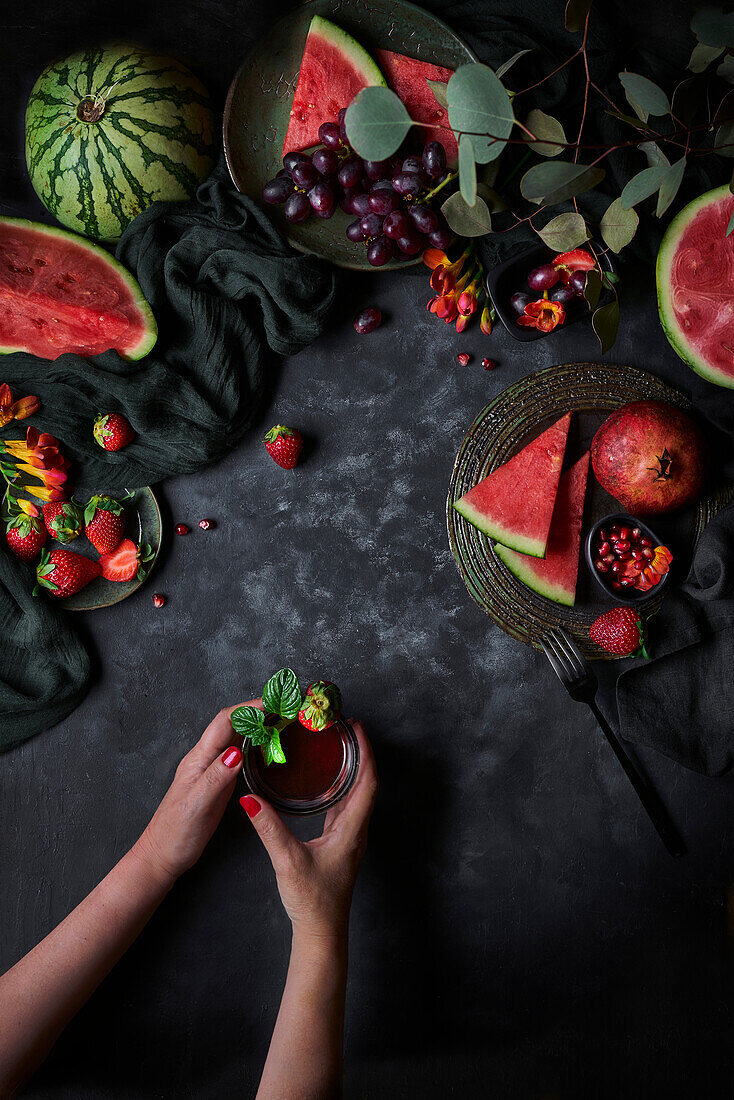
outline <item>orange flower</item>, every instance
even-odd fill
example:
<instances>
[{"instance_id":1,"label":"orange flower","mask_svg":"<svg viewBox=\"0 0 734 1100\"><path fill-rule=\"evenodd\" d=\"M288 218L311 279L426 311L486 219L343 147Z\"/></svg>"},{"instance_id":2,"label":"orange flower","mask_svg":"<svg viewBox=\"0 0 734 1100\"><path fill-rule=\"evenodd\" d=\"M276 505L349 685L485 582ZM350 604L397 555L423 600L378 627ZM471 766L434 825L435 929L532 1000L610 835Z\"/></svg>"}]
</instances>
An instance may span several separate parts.
<instances>
[{"instance_id":1,"label":"orange flower","mask_svg":"<svg viewBox=\"0 0 734 1100\"><path fill-rule=\"evenodd\" d=\"M37 397L29 396L13 401L12 389L4 382L0 387L0 429L14 420L22 420L36 413L40 407L40 401Z\"/></svg>"},{"instance_id":2,"label":"orange flower","mask_svg":"<svg viewBox=\"0 0 734 1100\"><path fill-rule=\"evenodd\" d=\"M490 335L493 327L493 310L488 300L483 307L480 319L480 329L484 335Z\"/></svg>"},{"instance_id":3,"label":"orange flower","mask_svg":"<svg viewBox=\"0 0 734 1100\"><path fill-rule=\"evenodd\" d=\"M627 562L625 570L625 577L633 578L635 588L641 591L647 591L656 586L669 571L673 556L666 546L657 546L654 551L653 559L633 560Z\"/></svg>"},{"instance_id":4,"label":"orange flower","mask_svg":"<svg viewBox=\"0 0 734 1100\"><path fill-rule=\"evenodd\" d=\"M68 476L69 461L61 454L57 440L47 433L39 433L37 429L29 427L25 440L0 440L0 453L9 454L14 459L17 470L36 478L42 483L43 489L33 485L23 486L27 491L37 498L45 501L63 499L64 493L60 490Z\"/></svg>"},{"instance_id":5,"label":"orange flower","mask_svg":"<svg viewBox=\"0 0 734 1100\"><path fill-rule=\"evenodd\" d=\"M540 299L534 302L527 303L523 314L517 318L517 324L523 327L535 328L543 332L550 332L565 321L565 308L561 303L551 301L547 299Z\"/></svg>"}]
</instances>

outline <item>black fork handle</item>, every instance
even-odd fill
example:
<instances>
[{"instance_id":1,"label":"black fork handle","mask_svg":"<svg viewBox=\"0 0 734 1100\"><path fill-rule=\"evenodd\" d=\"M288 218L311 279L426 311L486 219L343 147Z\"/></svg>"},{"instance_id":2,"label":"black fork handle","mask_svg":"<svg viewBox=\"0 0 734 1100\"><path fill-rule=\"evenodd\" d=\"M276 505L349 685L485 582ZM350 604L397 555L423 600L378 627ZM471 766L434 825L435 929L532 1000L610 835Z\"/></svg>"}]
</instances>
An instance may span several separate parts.
<instances>
[{"instance_id":1,"label":"black fork handle","mask_svg":"<svg viewBox=\"0 0 734 1100\"><path fill-rule=\"evenodd\" d=\"M660 797L648 779L635 765L627 754L601 712L595 702L590 702L590 706L606 738L637 794L651 821L672 858L679 858L687 853L685 844Z\"/></svg>"}]
</instances>

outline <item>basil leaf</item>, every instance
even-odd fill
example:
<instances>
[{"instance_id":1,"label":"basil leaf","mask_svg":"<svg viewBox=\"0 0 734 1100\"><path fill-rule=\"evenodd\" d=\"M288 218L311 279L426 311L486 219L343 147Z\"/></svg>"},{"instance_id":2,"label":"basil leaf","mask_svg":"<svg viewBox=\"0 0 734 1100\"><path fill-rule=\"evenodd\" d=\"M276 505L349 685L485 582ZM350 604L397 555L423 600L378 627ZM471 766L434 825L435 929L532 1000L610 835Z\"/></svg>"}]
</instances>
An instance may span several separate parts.
<instances>
[{"instance_id":1,"label":"basil leaf","mask_svg":"<svg viewBox=\"0 0 734 1100\"><path fill-rule=\"evenodd\" d=\"M268 680L263 690L263 708L266 713L275 713L286 719L293 720L297 718L302 702L302 697L297 677L293 670L287 668L280 670Z\"/></svg>"},{"instance_id":2,"label":"basil leaf","mask_svg":"<svg viewBox=\"0 0 734 1100\"><path fill-rule=\"evenodd\" d=\"M269 736L264 723L264 714L259 708L252 706L243 706L237 708L232 712L231 719L233 730L244 738L249 738L253 745L262 744Z\"/></svg>"}]
</instances>

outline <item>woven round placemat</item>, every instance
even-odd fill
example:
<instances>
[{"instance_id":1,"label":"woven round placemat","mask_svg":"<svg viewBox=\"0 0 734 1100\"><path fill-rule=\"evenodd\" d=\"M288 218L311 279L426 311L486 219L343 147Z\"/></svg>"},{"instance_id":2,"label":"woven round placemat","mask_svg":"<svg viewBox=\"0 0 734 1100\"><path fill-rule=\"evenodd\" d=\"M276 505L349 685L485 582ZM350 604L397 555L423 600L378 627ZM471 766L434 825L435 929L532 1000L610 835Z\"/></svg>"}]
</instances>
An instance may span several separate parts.
<instances>
[{"instance_id":1,"label":"woven round placemat","mask_svg":"<svg viewBox=\"0 0 734 1100\"><path fill-rule=\"evenodd\" d=\"M608 412L632 400L661 400L690 411L691 405L686 397L643 370L614 364L579 363L554 366L528 376L505 390L478 415L462 443L455 462L447 500L447 524L450 547L472 599L508 634L540 649L540 638L553 628L562 627L573 637L583 652L590 659L615 659L592 644L587 631L595 618L614 604L597 591L581 553L576 607L566 608L538 595L516 578L494 552L492 541L466 521L451 504L569 410L574 412L566 459L567 466L589 447L594 432ZM731 497L733 486L726 484L711 490L694 507L675 519L671 537L671 518L653 517L652 529L677 547L680 568L709 520ZM590 471L584 529L598 517L618 510L618 504L597 485ZM645 603L645 614L653 613L663 596Z\"/></svg>"}]
</instances>

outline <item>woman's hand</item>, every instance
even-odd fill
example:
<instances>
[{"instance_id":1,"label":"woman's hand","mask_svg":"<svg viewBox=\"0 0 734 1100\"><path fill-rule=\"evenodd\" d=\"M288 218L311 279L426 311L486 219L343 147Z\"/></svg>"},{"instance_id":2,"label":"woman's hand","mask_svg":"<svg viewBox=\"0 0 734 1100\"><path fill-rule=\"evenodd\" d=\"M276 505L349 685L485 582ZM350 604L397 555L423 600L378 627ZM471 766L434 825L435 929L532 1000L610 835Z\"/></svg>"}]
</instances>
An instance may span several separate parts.
<instances>
[{"instance_id":1,"label":"woman's hand","mask_svg":"<svg viewBox=\"0 0 734 1100\"><path fill-rule=\"evenodd\" d=\"M378 784L374 757L361 722L352 722L360 747L360 765L356 782L347 797L327 812L322 836L304 843L296 839L270 804L259 796L246 795L240 801L265 847L272 862L281 899L293 926L294 933L319 938L333 937L346 931L353 888L366 843L368 822L375 802Z\"/></svg>"},{"instance_id":2,"label":"woman's hand","mask_svg":"<svg viewBox=\"0 0 734 1100\"><path fill-rule=\"evenodd\" d=\"M150 822L133 849L159 876L173 880L195 863L221 820L226 805L232 794L242 762L242 752L231 743L237 738L232 729L230 718L233 708L226 708L219 713L206 729L199 741L182 760L178 767L173 781ZM243 705L260 705L261 700L255 699Z\"/></svg>"}]
</instances>

